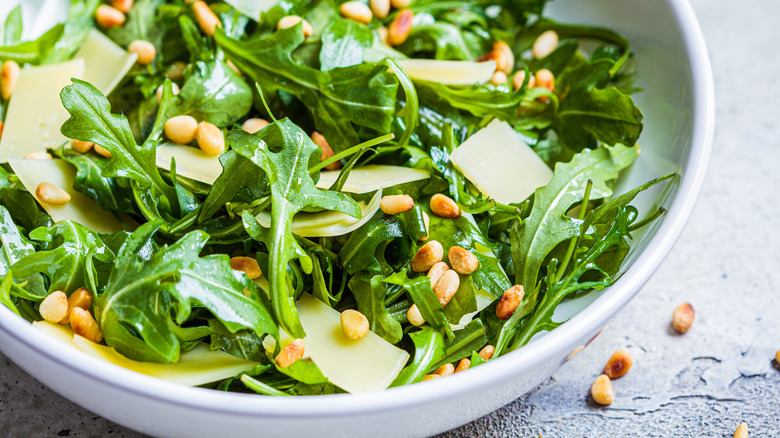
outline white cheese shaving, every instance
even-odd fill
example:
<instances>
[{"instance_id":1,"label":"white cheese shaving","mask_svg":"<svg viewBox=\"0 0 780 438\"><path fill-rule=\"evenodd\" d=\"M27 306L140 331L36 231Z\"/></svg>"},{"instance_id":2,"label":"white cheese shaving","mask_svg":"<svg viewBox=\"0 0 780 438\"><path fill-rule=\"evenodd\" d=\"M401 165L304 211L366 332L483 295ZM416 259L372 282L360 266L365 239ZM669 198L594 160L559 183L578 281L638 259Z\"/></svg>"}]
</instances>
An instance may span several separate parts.
<instances>
[{"instance_id":1,"label":"white cheese shaving","mask_svg":"<svg viewBox=\"0 0 780 438\"><path fill-rule=\"evenodd\" d=\"M436 82L447 85L466 86L470 86L476 84L485 84L491 79L496 70L496 61L479 62L465 61L453 61L418 59L399 59L396 60L411 78Z\"/></svg>"},{"instance_id":2,"label":"white cheese shaving","mask_svg":"<svg viewBox=\"0 0 780 438\"><path fill-rule=\"evenodd\" d=\"M80 49L73 58L82 58L85 63L84 73L80 78L90 83L107 96L110 94L136 62L137 57L136 53L129 53L99 31L92 29Z\"/></svg>"},{"instance_id":3,"label":"white cheese shaving","mask_svg":"<svg viewBox=\"0 0 780 438\"><path fill-rule=\"evenodd\" d=\"M256 21L258 21L262 12L266 12L277 4L279 0L225 0L225 3L230 5L243 14L246 15Z\"/></svg>"}]
</instances>

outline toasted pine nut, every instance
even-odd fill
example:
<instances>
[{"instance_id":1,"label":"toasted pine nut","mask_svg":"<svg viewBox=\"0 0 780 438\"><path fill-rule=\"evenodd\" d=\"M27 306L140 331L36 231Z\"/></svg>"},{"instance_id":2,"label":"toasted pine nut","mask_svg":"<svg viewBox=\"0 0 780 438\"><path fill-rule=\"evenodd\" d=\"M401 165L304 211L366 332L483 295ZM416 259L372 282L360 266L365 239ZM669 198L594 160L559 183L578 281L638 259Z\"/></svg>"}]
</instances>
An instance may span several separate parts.
<instances>
[{"instance_id":1,"label":"toasted pine nut","mask_svg":"<svg viewBox=\"0 0 780 438\"><path fill-rule=\"evenodd\" d=\"M285 29L292 27L296 25L302 21L303 22L302 26L304 35L307 38L313 35L313 28L310 23L301 17L296 15L288 15L280 19L277 24L277 30Z\"/></svg>"},{"instance_id":2,"label":"toasted pine nut","mask_svg":"<svg viewBox=\"0 0 780 438\"><path fill-rule=\"evenodd\" d=\"M129 13L132 8L135 0L111 0L110 2L112 7L124 13Z\"/></svg>"},{"instance_id":3,"label":"toasted pine nut","mask_svg":"<svg viewBox=\"0 0 780 438\"><path fill-rule=\"evenodd\" d=\"M222 26L221 23L216 15L204 1L199 0L192 3L193 10L200 29L208 36L213 36L217 26Z\"/></svg>"},{"instance_id":4,"label":"toasted pine nut","mask_svg":"<svg viewBox=\"0 0 780 438\"><path fill-rule=\"evenodd\" d=\"M595 402L601 405L609 405L614 401L615 395L610 378L605 374L601 374L594 381L591 388L591 394Z\"/></svg>"},{"instance_id":5,"label":"toasted pine nut","mask_svg":"<svg viewBox=\"0 0 780 438\"><path fill-rule=\"evenodd\" d=\"M389 38L389 31L387 27L383 26L380 27L376 29L376 30L379 36L380 40L383 43L388 46L390 45Z\"/></svg>"},{"instance_id":6,"label":"toasted pine nut","mask_svg":"<svg viewBox=\"0 0 780 438\"><path fill-rule=\"evenodd\" d=\"M253 280L260 277L263 274L256 259L250 257L240 256L238 257L232 257L230 260L230 265L233 270L241 271L246 274L249 278Z\"/></svg>"},{"instance_id":7,"label":"toasted pine nut","mask_svg":"<svg viewBox=\"0 0 780 438\"><path fill-rule=\"evenodd\" d=\"M425 375L422 379L423 383L425 381L433 380L443 377L437 374L427 374L429 375Z\"/></svg>"},{"instance_id":8,"label":"toasted pine nut","mask_svg":"<svg viewBox=\"0 0 780 438\"><path fill-rule=\"evenodd\" d=\"M734 433L733 438L747 438L749 437L748 430L748 425L744 422L742 422L737 428Z\"/></svg>"},{"instance_id":9,"label":"toasted pine nut","mask_svg":"<svg viewBox=\"0 0 780 438\"><path fill-rule=\"evenodd\" d=\"M496 314L499 319L504 320L509 319L515 312L519 306L524 296L524 289L522 285L515 285L504 292L499 299L496 309Z\"/></svg>"},{"instance_id":10,"label":"toasted pine nut","mask_svg":"<svg viewBox=\"0 0 780 438\"><path fill-rule=\"evenodd\" d=\"M535 59L544 58L556 50L559 40L558 34L553 30L547 30L539 35L532 46L532 54Z\"/></svg>"},{"instance_id":11,"label":"toasted pine nut","mask_svg":"<svg viewBox=\"0 0 780 438\"><path fill-rule=\"evenodd\" d=\"M365 336L369 330L369 322L365 315L358 311L353 309L348 309L341 313L340 319L342 328L347 337L353 340L358 340Z\"/></svg>"},{"instance_id":12,"label":"toasted pine nut","mask_svg":"<svg viewBox=\"0 0 780 438\"><path fill-rule=\"evenodd\" d=\"M24 155L23 158L25 159L42 160L53 159L52 155L46 152L34 152Z\"/></svg>"},{"instance_id":13,"label":"toasted pine nut","mask_svg":"<svg viewBox=\"0 0 780 438\"><path fill-rule=\"evenodd\" d=\"M198 123L196 119L188 115L181 115L170 118L164 123L164 132L167 138L175 143L183 145L191 143L195 138L196 132L198 128Z\"/></svg>"},{"instance_id":14,"label":"toasted pine nut","mask_svg":"<svg viewBox=\"0 0 780 438\"><path fill-rule=\"evenodd\" d=\"M320 147L322 151L320 159L321 162L333 157L334 152L327 141L323 135L316 131L314 131L311 136L312 141L318 146ZM341 162L335 162L325 167L326 170L338 170L341 166Z\"/></svg>"},{"instance_id":15,"label":"toasted pine nut","mask_svg":"<svg viewBox=\"0 0 780 438\"><path fill-rule=\"evenodd\" d=\"M494 85L497 86L505 84L507 84L508 80L507 74L502 71L498 70L493 74L489 82Z\"/></svg>"},{"instance_id":16,"label":"toasted pine nut","mask_svg":"<svg viewBox=\"0 0 780 438\"><path fill-rule=\"evenodd\" d=\"M429 232L430 226L430 219L427 213L423 211L422 214L425 229L426 233L426 236L419 239L419 240L423 241L427 240L427 239L430 234L430 230Z\"/></svg>"},{"instance_id":17,"label":"toasted pine nut","mask_svg":"<svg viewBox=\"0 0 780 438\"><path fill-rule=\"evenodd\" d=\"M433 374L439 375L439 376L443 377L454 374L455 370L455 367L450 363L448 363L441 366L435 370Z\"/></svg>"},{"instance_id":18,"label":"toasted pine nut","mask_svg":"<svg viewBox=\"0 0 780 438\"><path fill-rule=\"evenodd\" d=\"M98 344L103 338L101 329L89 311L75 306L70 312L69 320L71 327L76 334Z\"/></svg>"},{"instance_id":19,"label":"toasted pine nut","mask_svg":"<svg viewBox=\"0 0 780 438\"><path fill-rule=\"evenodd\" d=\"M20 67L17 62L10 60L6 60L0 69L0 87L3 100L9 100L14 91L20 74Z\"/></svg>"},{"instance_id":20,"label":"toasted pine nut","mask_svg":"<svg viewBox=\"0 0 780 438\"><path fill-rule=\"evenodd\" d=\"M429 206L432 212L440 217L454 219L461 217L461 211L457 203L447 196L440 194L436 194L431 198Z\"/></svg>"},{"instance_id":21,"label":"toasted pine nut","mask_svg":"<svg viewBox=\"0 0 780 438\"><path fill-rule=\"evenodd\" d=\"M424 272L429 270L433 265L442 260L443 256L443 247L438 241L430 241L420 248L412 259L411 264L413 271L418 272Z\"/></svg>"},{"instance_id":22,"label":"toasted pine nut","mask_svg":"<svg viewBox=\"0 0 780 438\"><path fill-rule=\"evenodd\" d=\"M391 46L397 46L402 44L407 40L412 28L414 13L409 9L405 9L398 13L389 26L388 31L388 40Z\"/></svg>"},{"instance_id":23,"label":"toasted pine nut","mask_svg":"<svg viewBox=\"0 0 780 438\"><path fill-rule=\"evenodd\" d=\"M164 90L164 85L160 85L157 89L156 91L156 95L157 101L159 104L161 102ZM171 86L172 94L175 96L179 94L180 93L180 89L178 85L176 83L172 83Z\"/></svg>"},{"instance_id":24,"label":"toasted pine nut","mask_svg":"<svg viewBox=\"0 0 780 438\"><path fill-rule=\"evenodd\" d=\"M694 320L695 313L693 307L688 303L683 303L674 310L672 322L674 328L678 333L683 334L689 330Z\"/></svg>"},{"instance_id":25,"label":"toasted pine nut","mask_svg":"<svg viewBox=\"0 0 780 438\"><path fill-rule=\"evenodd\" d=\"M388 196L383 196L380 202L380 208L385 214L394 215L408 211L414 207L414 201L412 197L407 195L386 195Z\"/></svg>"},{"instance_id":26,"label":"toasted pine nut","mask_svg":"<svg viewBox=\"0 0 780 438\"><path fill-rule=\"evenodd\" d=\"M478 353L481 359L486 360L486 361L492 359L493 356L495 351L495 347L491 345L487 345Z\"/></svg>"},{"instance_id":27,"label":"toasted pine nut","mask_svg":"<svg viewBox=\"0 0 780 438\"><path fill-rule=\"evenodd\" d=\"M526 76L526 70L521 70L516 72L513 78L513 86L515 90L519 90L522 86ZM535 78L532 74L528 81L527 88L530 89L535 87Z\"/></svg>"},{"instance_id":28,"label":"toasted pine nut","mask_svg":"<svg viewBox=\"0 0 780 438\"><path fill-rule=\"evenodd\" d=\"M208 122L204 121L198 124L196 129L195 138L199 146L206 154L216 156L224 152L225 146L224 136L221 130L216 126Z\"/></svg>"},{"instance_id":29,"label":"toasted pine nut","mask_svg":"<svg viewBox=\"0 0 780 438\"><path fill-rule=\"evenodd\" d=\"M68 298L64 292L60 291L55 291L46 296L42 301L39 308L39 313L44 320L51 323L58 323L68 314Z\"/></svg>"},{"instance_id":30,"label":"toasted pine nut","mask_svg":"<svg viewBox=\"0 0 780 438\"><path fill-rule=\"evenodd\" d=\"M418 307L414 303L407 312L407 319L409 323L415 326L419 326L424 325L425 321L421 314Z\"/></svg>"},{"instance_id":31,"label":"toasted pine nut","mask_svg":"<svg viewBox=\"0 0 780 438\"><path fill-rule=\"evenodd\" d=\"M431 288L434 289L439 280L443 274L449 270L449 266L444 262L437 262L429 270L427 275L430 279L431 283Z\"/></svg>"},{"instance_id":32,"label":"toasted pine nut","mask_svg":"<svg viewBox=\"0 0 780 438\"><path fill-rule=\"evenodd\" d=\"M94 143L90 142L86 142L73 139L75 140L71 140L71 145L72 149L80 153L86 153L90 151L93 147Z\"/></svg>"},{"instance_id":33,"label":"toasted pine nut","mask_svg":"<svg viewBox=\"0 0 780 438\"><path fill-rule=\"evenodd\" d=\"M390 10L391 5L390 0L370 0L369 5L373 13L373 15L380 19L384 19L388 14Z\"/></svg>"},{"instance_id":34,"label":"toasted pine nut","mask_svg":"<svg viewBox=\"0 0 780 438\"><path fill-rule=\"evenodd\" d=\"M471 252L466 249L459 246L452 246L448 252L448 259L452 269L460 274L467 275L473 273L479 266L479 262L476 256Z\"/></svg>"},{"instance_id":35,"label":"toasted pine nut","mask_svg":"<svg viewBox=\"0 0 780 438\"><path fill-rule=\"evenodd\" d=\"M0 123L0 138L2 137L2 133L4 128L4 124L1 120Z\"/></svg>"},{"instance_id":36,"label":"toasted pine nut","mask_svg":"<svg viewBox=\"0 0 780 438\"><path fill-rule=\"evenodd\" d=\"M496 60L497 66L497 70L503 71L507 75L511 73L514 67L514 54L512 50L506 42L502 41L497 41L499 42L494 43L493 50L497 53Z\"/></svg>"},{"instance_id":37,"label":"toasted pine nut","mask_svg":"<svg viewBox=\"0 0 780 438\"><path fill-rule=\"evenodd\" d=\"M373 19L373 14L369 6L359 1L349 1L341 4L339 9L342 16L363 23L368 23Z\"/></svg>"},{"instance_id":38,"label":"toasted pine nut","mask_svg":"<svg viewBox=\"0 0 780 438\"><path fill-rule=\"evenodd\" d=\"M243 76L242 72L240 70L232 61L228 59L228 60L224 61L228 68L229 68L235 73L239 76Z\"/></svg>"},{"instance_id":39,"label":"toasted pine nut","mask_svg":"<svg viewBox=\"0 0 780 438\"><path fill-rule=\"evenodd\" d=\"M405 8L411 5L412 1L413 0L391 0L392 7L396 9L400 9Z\"/></svg>"},{"instance_id":40,"label":"toasted pine nut","mask_svg":"<svg viewBox=\"0 0 780 438\"><path fill-rule=\"evenodd\" d=\"M445 307L457 292L460 284L460 279L456 271L452 270L448 270L441 276L434 289L434 292L439 299L441 305Z\"/></svg>"},{"instance_id":41,"label":"toasted pine nut","mask_svg":"<svg viewBox=\"0 0 780 438\"><path fill-rule=\"evenodd\" d=\"M242 130L253 134L259 131L270 124L269 122L263 119L257 118L252 118L245 121L242 125Z\"/></svg>"},{"instance_id":42,"label":"toasted pine nut","mask_svg":"<svg viewBox=\"0 0 780 438\"><path fill-rule=\"evenodd\" d=\"M535 79L536 86L548 89L551 92L555 90L555 78L553 74L549 69L543 69L536 72Z\"/></svg>"},{"instance_id":43,"label":"toasted pine nut","mask_svg":"<svg viewBox=\"0 0 780 438\"><path fill-rule=\"evenodd\" d=\"M95 11L95 20L99 26L105 29L121 26L125 23L126 19L125 14L113 7L108 5L99 5Z\"/></svg>"},{"instance_id":44,"label":"toasted pine nut","mask_svg":"<svg viewBox=\"0 0 780 438\"><path fill-rule=\"evenodd\" d=\"M185 69L187 68L187 64L181 61L175 61L170 65L166 71L166 77L171 80L179 80L183 78L183 74Z\"/></svg>"},{"instance_id":45,"label":"toasted pine nut","mask_svg":"<svg viewBox=\"0 0 780 438\"><path fill-rule=\"evenodd\" d=\"M466 358L464 358L459 361L457 366L456 367L454 372L456 373L464 371L469 369L470 367L470 359Z\"/></svg>"},{"instance_id":46,"label":"toasted pine nut","mask_svg":"<svg viewBox=\"0 0 780 438\"><path fill-rule=\"evenodd\" d=\"M128 51L137 55L137 62L142 65L147 65L151 63L154 59L156 55L156 50L155 46L151 43L147 41L143 40L134 40L128 47Z\"/></svg>"},{"instance_id":47,"label":"toasted pine nut","mask_svg":"<svg viewBox=\"0 0 780 438\"><path fill-rule=\"evenodd\" d=\"M299 338L294 340L288 345L280 351L280 353L276 356L275 361L278 366L282 368L286 368L290 366L295 362L303 358L305 347L304 340Z\"/></svg>"},{"instance_id":48,"label":"toasted pine nut","mask_svg":"<svg viewBox=\"0 0 780 438\"><path fill-rule=\"evenodd\" d=\"M95 152L102 156L106 158L110 158L112 156L111 152L99 145L95 144L93 144L93 148Z\"/></svg>"},{"instance_id":49,"label":"toasted pine nut","mask_svg":"<svg viewBox=\"0 0 780 438\"><path fill-rule=\"evenodd\" d=\"M632 365L632 357L627 350L622 349L616 351L610 358L605 366L603 373L607 375L611 379L615 379L623 376L629 371Z\"/></svg>"},{"instance_id":50,"label":"toasted pine nut","mask_svg":"<svg viewBox=\"0 0 780 438\"><path fill-rule=\"evenodd\" d=\"M71 200L71 196L63 189L53 184L46 182L40 182L36 188L36 196L40 201L50 205L63 205L67 203Z\"/></svg>"},{"instance_id":51,"label":"toasted pine nut","mask_svg":"<svg viewBox=\"0 0 780 438\"><path fill-rule=\"evenodd\" d=\"M91 292L87 288L82 287L73 292L68 298L68 310L66 316L58 324L65 325L69 324L69 317L71 310L78 307L82 309L87 310L91 307L93 299Z\"/></svg>"}]
</instances>

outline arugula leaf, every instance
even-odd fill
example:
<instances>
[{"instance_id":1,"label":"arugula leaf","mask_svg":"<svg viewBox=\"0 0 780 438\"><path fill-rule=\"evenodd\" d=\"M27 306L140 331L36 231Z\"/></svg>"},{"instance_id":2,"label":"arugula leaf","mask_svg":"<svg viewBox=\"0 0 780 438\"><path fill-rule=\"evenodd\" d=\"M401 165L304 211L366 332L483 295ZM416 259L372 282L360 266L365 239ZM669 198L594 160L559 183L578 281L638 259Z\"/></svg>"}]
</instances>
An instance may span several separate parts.
<instances>
[{"instance_id":1,"label":"arugula leaf","mask_svg":"<svg viewBox=\"0 0 780 438\"><path fill-rule=\"evenodd\" d=\"M277 370L278 371L304 384L313 385L329 383L329 381L322 373L315 363L310 360L298 360L288 367L280 367L273 362Z\"/></svg>"},{"instance_id":2,"label":"arugula leaf","mask_svg":"<svg viewBox=\"0 0 780 438\"><path fill-rule=\"evenodd\" d=\"M53 224L50 216L44 211L40 207L38 203L32 195L24 189L18 189L10 187L0 188L0 203L7 208L14 222L28 231L41 227L49 227Z\"/></svg>"},{"instance_id":3,"label":"arugula leaf","mask_svg":"<svg viewBox=\"0 0 780 438\"><path fill-rule=\"evenodd\" d=\"M26 256L36 251L33 245L21 234L13 221L9 212L6 208L0 206L0 246L2 250L0 253L0 275L4 275L9 272L12 265Z\"/></svg>"},{"instance_id":4,"label":"arugula leaf","mask_svg":"<svg viewBox=\"0 0 780 438\"><path fill-rule=\"evenodd\" d=\"M7 271L4 275L2 281L0 281L0 304L4 305L18 315L21 316L20 312L12 300L11 295L11 289L13 285L13 275L11 271Z\"/></svg>"},{"instance_id":5,"label":"arugula leaf","mask_svg":"<svg viewBox=\"0 0 780 438\"><path fill-rule=\"evenodd\" d=\"M455 332L453 340L447 344L445 352L446 357L428 368L431 372L439 367L447 363L452 363L464 358L469 357L488 343L487 333L484 325L479 319L475 319L468 324L462 329Z\"/></svg>"},{"instance_id":6,"label":"arugula leaf","mask_svg":"<svg viewBox=\"0 0 780 438\"><path fill-rule=\"evenodd\" d=\"M203 222L213 217L215 213L227 203L241 196L242 189L246 189L247 196L246 201L250 201L262 197L266 189L267 179L263 172L258 172L257 166L249 159L232 150L224 153L219 157L223 170L212 186L198 216L198 222Z\"/></svg>"},{"instance_id":7,"label":"arugula leaf","mask_svg":"<svg viewBox=\"0 0 780 438\"><path fill-rule=\"evenodd\" d=\"M401 324L392 317L386 305L387 288L384 283L382 275L377 275L367 279L360 275L356 275L351 278L349 282L349 288L355 296L358 310L366 316L369 321L371 331L377 334L391 344L395 344L400 341L403 335Z\"/></svg>"},{"instance_id":8,"label":"arugula leaf","mask_svg":"<svg viewBox=\"0 0 780 438\"><path fill-rule=\"evenodd\" d=\"M385 258L385 250L390 242L397 239L401 241L408 240L403 224L395 217L382 214L377 215L351 234L339 253L340 260L346 272L351 275L360 271L364 271L385 276L390 275L394 270ZM412 257L411 245L407 243L408 250L406 255L408 260Z\"/></svg>"},{"instance_id":9,"label":"arugula leaf","mask_svg":"<svg viewBox=\"0 0 780 438\"><path fill-rule=\"evenodd\" d=\"M2 38L0 41L3 45L13 44L21 40L22 33L23 29L21 5L18 5L7 15L6 20L0 28L0 33L2 33Z\"/></svg>"},{"instance_id":10,"label":"arugula leaf","mask_svg":"<svg viewBox=\"0 0 780 438\"><path fill-rule=\"evenodd\" d=\"M211 330L210 345L211 350L220 350L237 357L256 362L263 363L267 363L268 359L265 349L262 344L262 339L252 329L245 329L239 330L234 333L227 329L223 323L216 319L209 319L208 323Z\"/></svg>"},{"instance_id":11,"label":"arugula leaf","mask_svg":"<svg viewBox=\"0 0 780 438\"><path fill-rule=\"evenodd\" d=\"M384 279L385 283L401 286L409 295L418 308L423 318L431 327L444 330L448 337L452 337L453 335L448 319L446 318L441 304L438 298L432 289L430 279L426 276L420 276L413 279L409 279L404 271L400 271Z\"/></svg>"},{"instance_id":12,"label":"arugula leaf","mask_svg":"<svg viewBox=\"0 0 780 438\"><path fill-rule=\"evenodd\" d=\"M435 364L444 358L446 353L445 343L441 333L437 330L430 327L424 327L420 330L408 334L415 346L415 353L412 363L406 366L390 386L395 387L420 382L432 365Z\"/></svg>"},{"instance_id":13,"label":"arugula leaf","mask_svg":"<svg viewBox=\"0 0 780 438\"><path fill-rule=\"evenodd\" d=\"M8 45L0 46L0 59L5 60L11 60L15 61L21 65L27 63L37 65L45 55L47 49L54 46L59 38L62 36L64 25L61 23L56 25L42 35L38 39L31 41L18 42Z\"/></svg>"},{"instance_id":14,"label":"arugula leaf","mask_svg":"<svg viewBox=\"0 0 780 438\"><path fill-rule=\"evenodd\" d=\"M95 298L96 317L101 326L106 343L125 356L136 360L156 362L177 362L180 352L180 341L170 326L171 315L179 326L190 318L193 304L209 310L232 333L249 328L259 336L270 334L278 339L278 330L266 304L258 293L255 284L244 275L230 269L227 255L221 254L198 257L208 238L203 231L193 231L175 243L152 254L152 237L161 225L161 221L152 221L140 226L126 241L120 250L105 290Z\"/></svg>"},{"instance_id":15,"label":"arugula leaf","mask_svg":"<svg viewBox=\"0 0 780 438\"><path fill-rule=\"evenodd\" d=\"M373 40L372 31L352 20L340 18L332 19L322 33L322 46L319 56L321 71L328 71L337 68L358 65L363 62L363 54L366 48L370 46Z\"/></svg>"},{"instance_id":16,"label":"arugula leaf","mask_svg":"<svg viewBox=\"0 0 780 438\"><path fill-rule=\"evenodd\" d=\"M127 187L122 187L117 179L102 177L102 171L111 159L94 154L82 154L72 150L62 148L54 151L56 155L73 165L78 170L73 185L74 189L97 202L103 210L114 211L120 211L130 213L137 213L132 203L132 191Z\"/></svg>"},{"instance_id":17,"label":"arugula leaf","mask_svg":"<svg viewBox=\"0 0 780 438\"><path fill-rule=\"evenodd\" d=\"M158 18L158 8L166 2L163 0L135 0L133 7L127 15L127 22L122 26L113 27L107 31L107 35L120 46L127 47L132 42L136 40L143 40L148 41L155 45L158 49L161 48L163 38L169 26L167 22Z\"/></svg>"},{"instance_id":18,"label":"arugula leaf","mask_svg":"<svg viewBox=\"0 0 780 438\"><path fill-rule=\"evenodd\" d=\"M93 16L96 9L100 3L100 0L71 0L67 18L62 29L62 33L54 44L50 46L42 46L44 51L39 61L42 64L46 64L62 62L70 59L73 55L81 46L83 42L87 37L89 32L94 26Z\"/></svg>"}]
</instances>

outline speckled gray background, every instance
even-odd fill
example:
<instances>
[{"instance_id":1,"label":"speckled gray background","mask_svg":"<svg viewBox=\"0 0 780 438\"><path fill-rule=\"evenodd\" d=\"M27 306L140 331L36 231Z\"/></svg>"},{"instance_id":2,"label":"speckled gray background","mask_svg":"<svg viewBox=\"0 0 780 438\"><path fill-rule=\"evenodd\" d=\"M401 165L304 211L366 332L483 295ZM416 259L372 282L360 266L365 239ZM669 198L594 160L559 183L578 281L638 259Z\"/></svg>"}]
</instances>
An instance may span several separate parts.
<instances>
[{"instance_id":1,"label":"speckled gray background","mask_svg":"<svg viewBox=\"0 0 780 438\"><path fill-rule=\"evenodd\" d=\"M772 360L780 345L780 211L778 204L780 145L780 32L780 0L691 0L708 41L714 67L718 108L715 143L710 170L699 204L684 235L660 270L640 294L589 348L565 366L559 373L527 395L496 412L441 437L626 437L730 437L741 420L750 424L750 437L780 437L780 368ZM17 437L96 436L137 437L141 436L80 408L47 389L0 355L0 435ZM634 356L634 366L626 376L614 382L616 401L608 408L595 407L586 400L590 385L611 353L617 348L627 348ZM697 309L694 327L684 336L673 335L668 328L673 307L687 300Z\"/></svg>"}]
</instances>

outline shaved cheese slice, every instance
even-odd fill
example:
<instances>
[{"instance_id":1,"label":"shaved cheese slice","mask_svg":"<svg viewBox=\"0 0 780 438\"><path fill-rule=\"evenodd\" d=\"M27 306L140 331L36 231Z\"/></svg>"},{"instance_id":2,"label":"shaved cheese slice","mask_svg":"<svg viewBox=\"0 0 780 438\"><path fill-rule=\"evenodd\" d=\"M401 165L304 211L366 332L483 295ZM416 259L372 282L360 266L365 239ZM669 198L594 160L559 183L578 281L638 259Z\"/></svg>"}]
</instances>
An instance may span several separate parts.
<instances>
[{"instance_id":1,"label":"shaved cheese slice","mask_svg":"<svg viewBox=\"0 0 780 438\"><path fill-rule=\"evenodd\" d=\"M99 31L92 29L80 49L73 58L82 58L86 64L84 74L80 78L92 84L106 96L110 94L136 62L137 57L136 53L129 53Z\"/></svg>"},{"instance_id":2,"label":"shaved cheese slice","mask_svg":"<svg viewBox=\"0 0 780 438\"><path fill-rule=\"evenodd\" d=\"M476 289L475 291L477 306L477 311L463 315L459 321L457 325L450 324L453 330L458 330L463 328L470 322L471 322L476 315L497 299L486 291L481 289Z\"/></svg>"},{"instance_id":3,"label":"shaved cheese slice","mask_svg":"<svg viewBox=\"0 0 780 438\"><path fill-rule=\"evenodd\" d=\"M341 212L329 211L314 213L299 213L293 218L292 229L293 233L303 237L326 237L343 235L353 231L364 224L379 210L379 206L381 199L381 189L372 198L368 204L361 202L357 203L361 207L362 217L357 219ZM259 224L266 228L270 228L271 220L270 213L266 212L262 212L256 216Z\"/></svg>"},{"instance_id":4,"label":"shaved cheese slice","mask_svg":"<svg viewBox=\"0 0 780 438\"><path fill-rule=\"evenodd\" d=\"M396 60L411 78L436 82L447 85L451 85L470 86L476 84L485 84L491 79L496 70L496 61L479 62L465 61L453 61L418 59L399 59Z\"/></svg>"},{"instance_id":5,"label":"shaved cheese slice","mask_svg":"<svg viewBox=\"0 0 780 438\"><path fill-rule=\"evenodd\" d=\"M75 59L67 62L23 69L20 73L16 87L9 104L5 121L3 134L0 138L0 162L7 162L11 156L23 156L29 153L41 151L48 147L56 146L68 140L60 133L60 126L69 118L69 114L62 105L60 98L60 91L71 82L71 78L84 75L85 64L83 59Z\"/></svg>"},{"instance_id":6,"label":"shaved cheese slice","mask_svg":"<svg viewBox=\"0 0 780 438\"><path fill-rule=\"evenodd\" d=\"M427 179L431 176L428 171L400 166L380 165L367 165L362 167L353 169L350 173L342 189L343 192L360 194L373 192L377 190L411 182L421 180ZM331 187L336 181L341 171L325 171L321 172L317 187L324 189Z\"/></svg>"},{"instance_id":7,"label":"shaved cheese slice","mask_svg":"<svg viewBox=\"0 0 780 438\"><path fill-rule=\"evenodd\" d=\"M256 21L258 21L262 12L266 12L277 4L279 0L225 0L225 3L230 5L243 14L246 15Z\"/></svg>"},{"instance_id":8,"label":"shaved cheese slice","mask_svg":"<svg viewBox=\"0 0 780 438\"><path fill-rule=\"evenodd\" d=\"M553 172L520 137L509 124L503 121L495 120L470 137L451 154L450 159L455 166L459 170L484 194L503 204L523 202L538 188L548 184L552 178Z\"/></svg>"},{"instance_id":9,"label":"shaved cheese slice","mask_svg":"<svg viewBox=\"0 0 780 438\"><path fill-rule=\"evenodd\" d=\"M409 353L396 347L370 331L360 340L352 340L346 337L340 323L340 313L308 294L303 294L296 306L300 317L301 323L306 333L305 341L305 350L324 375L334 384L351 393L361 393L385 390L398 375L409 359Z\"/></svg>"},{"instance_id":10,"label":"shaved cheese slice","mask_svg":"<svg viewBox=\"0 0 780 438\"><path fill-rule=\"evenodd\" d=\"M76 222L98 233L112 233L123 229L119 221L109 212L104 210L95 202L73 189L76 173L76 169L64 160L56 159L33 159L11 158L9 164L27 190L31 193L56 223L65 220ZM51 205L40 201L35 194L36 188L42 182L48 182L61 188L70 194L71 200L63 205Z\"/></svg>"},{"instance_id":11,"label":"shaved cheese slice","mask_svg":"<svg viewBox=\"0 0 780 438\"><path fill-rule=\"evenodd\" d=\"M188 386L196 386L229 378L254 369L259 363L244 360L220 351L210 351L208 346L202 343L191 350L181 354L179 361L175 363L163 364L135 361L127 358L117 352L113 348L95 343L74 333L69 326L49 323L42 321L35 321L34 327L83 352L97 358L113 364L139 373Z\"/></svg>"},{"instance_id":12,"label":"shaved cheese slice","mask_svg":"<svg viewBox=\"0 0 780 438\"><path fill-rule=\"evenodd\" d=\"M197 148L170 143L166 143L159 146L156 150L156 165L161 168L168 170L170 169L172 160L175 160L176 166L176 173L181 176L209 184L213 184L223 171L222 167L218 156L209 155Z\"/></svg>"}]
</instances>

